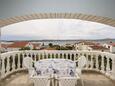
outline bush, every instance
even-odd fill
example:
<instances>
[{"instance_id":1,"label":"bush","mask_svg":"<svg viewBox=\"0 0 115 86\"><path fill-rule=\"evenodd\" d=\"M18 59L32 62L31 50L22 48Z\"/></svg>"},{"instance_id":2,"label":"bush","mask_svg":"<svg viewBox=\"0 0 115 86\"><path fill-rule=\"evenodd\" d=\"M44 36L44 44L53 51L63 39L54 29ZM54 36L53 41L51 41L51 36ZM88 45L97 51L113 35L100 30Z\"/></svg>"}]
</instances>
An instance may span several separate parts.
<instances>
[{"instance_id":1,"label":"bush","mask_svg":"<svg viewBox=\"0 0 115 86\"><path fill-rule=\"evenodd\" d=\"M18 50L30 50L30 47L24 47L20 49Z\"/></svg>"},{"instance_id":2,"label":"bush","mask_svg":"<svg viewBox=\"0 0 115 86\"><path fill-rule=\"evenodd\" d=\"M50 46L48 47L53 47L53 44L51 43L47 44Z\"/></svg>"}]
</instances>

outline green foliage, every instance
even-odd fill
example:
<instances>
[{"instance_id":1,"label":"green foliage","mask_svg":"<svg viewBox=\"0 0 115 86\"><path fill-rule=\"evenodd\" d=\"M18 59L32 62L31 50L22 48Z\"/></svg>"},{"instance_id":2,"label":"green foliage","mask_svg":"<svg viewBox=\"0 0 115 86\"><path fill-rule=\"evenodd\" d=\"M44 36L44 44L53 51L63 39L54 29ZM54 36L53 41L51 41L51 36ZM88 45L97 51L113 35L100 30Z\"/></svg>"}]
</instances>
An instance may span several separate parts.
<instances>
[{"instance_id":1,"label":"green foliage","mask_svg":"<svg viewBox=\"0 0 115 86\"><path fill-rule=\"evenodd\" d=\"M39 50L35 48L33 49L31 50Z\"/></svg>"},{"instance_id":2,"label":"green foliage","mask_svg":"<svg viewBox=\"0 0 115 86\"><path fill-rule=\"evenodd\" d=\"M69 50L73 50L73 47L69 46L67 46L65 47Z\"/></svg>"},{"instance_id":3,"label":"green foliage","mask_svg":"<svg viewBox=\"0 0 115 86\"><path fill-rule=\"evenodd\" d=\"M59 45L55 45L53 46L56 50L60 50L60 46Z\"/></svg>"},{"instance_id":4,"label":"green foliage","mask_svg":"<svg viewBox=\"0 0 115 86\"><path fill-rule=\"evenodd\" d=\"M52 48L53 46L53 44L52 43L47 44L50 45L48 46Z\"/></svg>"},{"instance_id":5,"label":"green foliage","mask_svg":"<svg viewBox=\"0 0 115 86\"><path fill-rule=\"evenodd\" d=\"M30 47L21 47L23 48L19 49L20 50L30 50Z\"/></svg>"},{"instance_id":6,"label":"green foliage","mask_svg":"<svg viewBox=\"0 0 115 86\"><path fill-rule=\"evenodd\" d=\"M60 50L68 50L66 47L62 46L61 45Z\"/></svg>"},{"instance_id":7,"label":"green foliage","mask_svg":"<svg viewBox=\"0 0 115 86\"><path fill-rule=\"evenodd\" d=\"M73 50L74 48L74 46L66 46L54 45L51 43L48 44L50 48L53 48L57 50Z\"/></svg>"},{"instance_id":8,"label":"green foliage","mask_svg":"<svg viewBox=\"0 0 115 86\"><path fill-rule=\"evenodd\" d=\"M42 46L44 46L44 43L42 43Z\"/></svg>"},{"instance_id":9,"label":"green foliage","mask_svg":"<svg viewBox=\"0 0 115 86\"><path fill-rule=\"evenodd\" d=\"M58 50L73 50L73 47L69 46L65 46L64 48L64 46L60 46L60 49Z\"/></svg>"}]
</instances>

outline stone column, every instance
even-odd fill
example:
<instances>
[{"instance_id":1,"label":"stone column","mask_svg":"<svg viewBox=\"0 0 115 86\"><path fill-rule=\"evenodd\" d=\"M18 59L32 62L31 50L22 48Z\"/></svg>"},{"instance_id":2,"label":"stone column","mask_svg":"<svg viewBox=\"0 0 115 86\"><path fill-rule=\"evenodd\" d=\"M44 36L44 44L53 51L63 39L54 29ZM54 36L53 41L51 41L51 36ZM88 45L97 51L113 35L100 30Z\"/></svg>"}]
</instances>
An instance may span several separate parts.
<instances>
[{"instance_id":1,"label":"stone column","mask_svg":"<svg viewBox=\"0 0 115 86\"><path fill-rule=\"evenodd\" d=\"M105 72L104 69L104 56L102 52L101 59L101 72L104 73ZM108 59L107 58L107 60L108 60Z\"/></svg>"},{"instance_id":2,"label":"stone column","mask_svg":"<svg viewBox=\"0 0 115 86\"><path fill-rule=\"evenodd\" d=\"M0 62L1 60L1 26L0 28Z\"/></svg>"},{"instance_id":3,"label":"stone column","mask_svg":"<svg viewBox=\"0 0 115 86\"><path fill-rule=\"evenodd\" d=\"M112 79L114 79L115 81L115 55L113 55L112 58L112 77L111 75Z\"/></svg>"},{"instance_id":4,"label":"stone column","mask_svg":"<svg viewBox=\"0 0 115 86\"><path fill-rule=\"evenodd\" d=\"M2 65L1 54L1 26L0 28L0 79L1 77L1 70L2 66L1 65Z\"/></svg>"}]
</instances>

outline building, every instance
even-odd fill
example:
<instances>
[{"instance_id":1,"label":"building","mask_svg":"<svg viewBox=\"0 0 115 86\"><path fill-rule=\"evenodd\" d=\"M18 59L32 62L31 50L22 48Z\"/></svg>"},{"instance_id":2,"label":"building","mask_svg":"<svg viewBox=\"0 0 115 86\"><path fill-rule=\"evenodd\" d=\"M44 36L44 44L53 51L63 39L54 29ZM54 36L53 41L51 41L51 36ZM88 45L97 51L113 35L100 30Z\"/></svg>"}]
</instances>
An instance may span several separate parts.
<instances>
[{"instance_id":1,"label":"building","mask_svg":"<svg viewBox=\"0 0 115 86\"><path fill-rule=\"evenodd\" d=\"M31 50L33 49L37 49L37 50L41 48L41 44L39 43L35 43L20 41L22 42L14 42L11 44L2 44L2 50L3 52L12 51L17 51L24 48L27 48Z\"/></svg>"},{"instance_id":2,"label":"building","mask_svg":"<svg viewBox=\"0 0 115 86\"><path fill-rule=\"evenodd\" d=\"M90 46L91 50L103 52L109 52L109 48L106 48L100 45L93 45L95 46Z\"/></svg>"},{"instance_id":3,"label":"building","mask_svg":"<svg viewBox=\"0 0 115 86\"><path fill-rule=\"evenodd\" d=\"M95 43L87 41L81 41L75 44L75 50L86 50L91 51L93 49L89 46L94 46L95 44Z\"/></svg>"},{"instance_id":4,"label":"building","mask_svg":"<svg viewBox=\"0 0 115 86\"><path fill-rule=\"evenodd\" d=\"M109 48L109 52L114 53L115 53L115 43L105 43L104 42L103 47L108 48Z\"/></svg>"},{"instance_id":5,"label":"building","mask_svg":"<svg viewBox=\"0 0 115 86\"><path fill-rule=\"evenodd\" d=\"M1 52L7 52L7 50L8 44L1 44L1 50L0 48Z\"/></svg>"},{"instance_id":6,"label":"building","mask_svg":"<svg viewBox=\"0 0 115 86\"><path fill-rule=\"evenodd\" d=\"M109 48L104 47L98 43L91 42L87 41L84 41L77 43L75 47L76 50L80 50L89 51L98 51L105 52L109 52Z\"/></svg>"}]
</instances>

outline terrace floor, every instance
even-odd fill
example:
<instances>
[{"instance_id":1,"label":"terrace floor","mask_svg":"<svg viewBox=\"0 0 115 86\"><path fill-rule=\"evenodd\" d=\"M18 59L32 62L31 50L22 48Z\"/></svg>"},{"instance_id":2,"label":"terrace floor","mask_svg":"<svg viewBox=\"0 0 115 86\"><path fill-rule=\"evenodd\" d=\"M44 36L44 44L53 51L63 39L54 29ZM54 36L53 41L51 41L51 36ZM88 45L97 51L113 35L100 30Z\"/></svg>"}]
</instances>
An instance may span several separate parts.
<instances>
[{"instance_id":1,"label":"terrace floor","mask_svg":"<svg viewBox=\"0 0 115 86\"><path fill-rule=\"evenodd\" d=\"M84 81L85 86L115 86L115 81L113 81L109 79L103 75L99 73L93 72L84 72L82 76ZM0 86L34 86L32 81L28 81L28 76L27 72L21 72L19 73L18 73L11 75L4 80L0 82ZM80 80L78 80L78 85L76 86L82 86L80 82Z\"/></svg>"}]
</instances>

